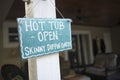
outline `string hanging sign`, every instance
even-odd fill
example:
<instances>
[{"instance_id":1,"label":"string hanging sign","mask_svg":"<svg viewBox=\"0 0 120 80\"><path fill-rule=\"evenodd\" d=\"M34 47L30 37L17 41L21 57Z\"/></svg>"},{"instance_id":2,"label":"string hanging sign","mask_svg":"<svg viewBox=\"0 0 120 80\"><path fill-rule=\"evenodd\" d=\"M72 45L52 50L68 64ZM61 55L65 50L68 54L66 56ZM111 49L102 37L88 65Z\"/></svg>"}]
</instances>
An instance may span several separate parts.
<instances>
[{"instance_id":1,"label":"string hanging sign","mask_svg":"<svg viewBox=\"0 0 120 80\"><path fill-rule=\"evenodd\" d=\"M21 51L22 59L26 59L39 56L45 55L58 52L61 51L72 49L71 36L71 20L69 19L48 19L32 18L19 18L17 19L18 27L19 36Z\"/></svg>"}]
</instances>

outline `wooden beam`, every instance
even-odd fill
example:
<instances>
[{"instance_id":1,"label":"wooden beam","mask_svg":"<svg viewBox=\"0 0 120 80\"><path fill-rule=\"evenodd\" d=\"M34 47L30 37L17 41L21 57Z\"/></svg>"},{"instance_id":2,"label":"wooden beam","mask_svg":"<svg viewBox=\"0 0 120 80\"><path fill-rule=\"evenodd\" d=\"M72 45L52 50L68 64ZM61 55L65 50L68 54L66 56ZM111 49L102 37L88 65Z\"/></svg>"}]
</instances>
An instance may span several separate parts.
<instances>
[{"instance_id":1,"label":"wooden beam","mask_svg":"<svg viewBox=\"0 0 120 80\"><path fill-rule=\"evenodd\" d=\"M29 80L60 80L60 73L59 58L59 54L57 53L53 54L48 55L35 58L29 59L28 58L29 72ZM26 13L26 17L42 18L56 18L55 4L55 0L31 0L30 4L25 3L27 4L25 4Z\"/></svg>"}]
</instances>

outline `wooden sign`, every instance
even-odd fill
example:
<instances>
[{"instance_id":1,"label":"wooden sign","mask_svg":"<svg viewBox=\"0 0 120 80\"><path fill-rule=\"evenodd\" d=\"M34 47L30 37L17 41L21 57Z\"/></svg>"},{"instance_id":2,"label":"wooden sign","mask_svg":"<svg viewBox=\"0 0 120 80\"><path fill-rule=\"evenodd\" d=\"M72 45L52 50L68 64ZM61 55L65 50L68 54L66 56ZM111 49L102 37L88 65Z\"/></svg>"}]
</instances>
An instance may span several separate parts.
<instances>
[{"instance_id":1,"label":"wooden sign","mask_svg":"<svg viewBox=\"0 0 120 80\"><path fill-rule=\"evenodd\" d=\"M45 55L58 52L61 51L68 50L72 48L71 37L71 20L69 19L48 19L32 18L19 18L17 19L18 27L19 36L21 51L22 59L26 59L28 58L35 57L43 55Z\"/></svg>"}]
</instances>

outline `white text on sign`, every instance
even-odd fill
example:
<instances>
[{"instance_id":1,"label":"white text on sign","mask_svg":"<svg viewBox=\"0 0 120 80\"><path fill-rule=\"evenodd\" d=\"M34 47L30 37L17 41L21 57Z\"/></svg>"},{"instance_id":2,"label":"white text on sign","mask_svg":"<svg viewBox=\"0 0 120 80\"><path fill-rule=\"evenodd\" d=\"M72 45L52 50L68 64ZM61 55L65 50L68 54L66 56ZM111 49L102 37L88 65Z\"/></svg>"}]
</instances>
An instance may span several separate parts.
<instances>
[{"instance_id":1,"label":"white text on sign","mask_svg":"<svg viewBox=\"0 0 120 80\"><path fill-rule=\"evenodd\" d=\"M59 21L61 22L57 22L51 21L47 22L47 24L51 25L48 27L50 31L46 31L45 26L46 22L44 21L33 22L31 21L27 22L29 21L25 21L25 31L36 31L40 30L42 32L38 32L38 39L40 42L50 40L50 41L54 40L58 40L59 39L58 36L58 30L63 30L64 29L64 25L63 22Z\"/></svg>"}]
</instances>

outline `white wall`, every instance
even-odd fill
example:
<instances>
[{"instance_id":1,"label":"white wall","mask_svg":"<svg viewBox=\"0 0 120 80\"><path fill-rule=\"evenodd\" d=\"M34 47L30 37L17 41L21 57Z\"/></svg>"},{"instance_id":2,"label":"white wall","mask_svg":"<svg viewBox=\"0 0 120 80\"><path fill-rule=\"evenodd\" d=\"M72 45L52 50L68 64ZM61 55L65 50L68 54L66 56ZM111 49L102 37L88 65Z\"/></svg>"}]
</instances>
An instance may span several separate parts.
<instances>
[{"instance_id":1,"label":"white wall","mask_svg":"<svg viewBox=\"0 0 120 80\"><path fill-rule=\"evenodd\" d=\"M99 26L87 26L77 25L73 25L72 28L72 30L79 31L90 31L92 36L92 38L97 38L95 37L103 38L104 37L103 34L107 32L110 33L111 31L110 32L111 29L110 28L106 28Z\"/></svg>"},{"instance_id":2,"label":"white wall","mask_svg":"<svg viewBox=\"0 0 120 80\"><path fill-rule=\"evenodd\" d=\"M111 34L108 32L106 32L103 34L106 47L106 53L108 53L112 52L112 45Z\"/></svg>"},{"instance_id":3,"label":"white wall","mask_svg":"<svg viewBox=\"0 0 120 80\"><path fill-rule=\"evenodd\" d=\"M77 25L73 25L72 30L75 31L89 31L91 34L92 39L95 38L100 39L101 38L105 40L106 50L106 52L112 52L112 48L111 39L111 29L110 28L106 28L98 26L85 26ZM106 38L106 34L110 36L108 36ZM107 40L107 41L106 42L106 40Z\"/></svg>"}]
</instances>

